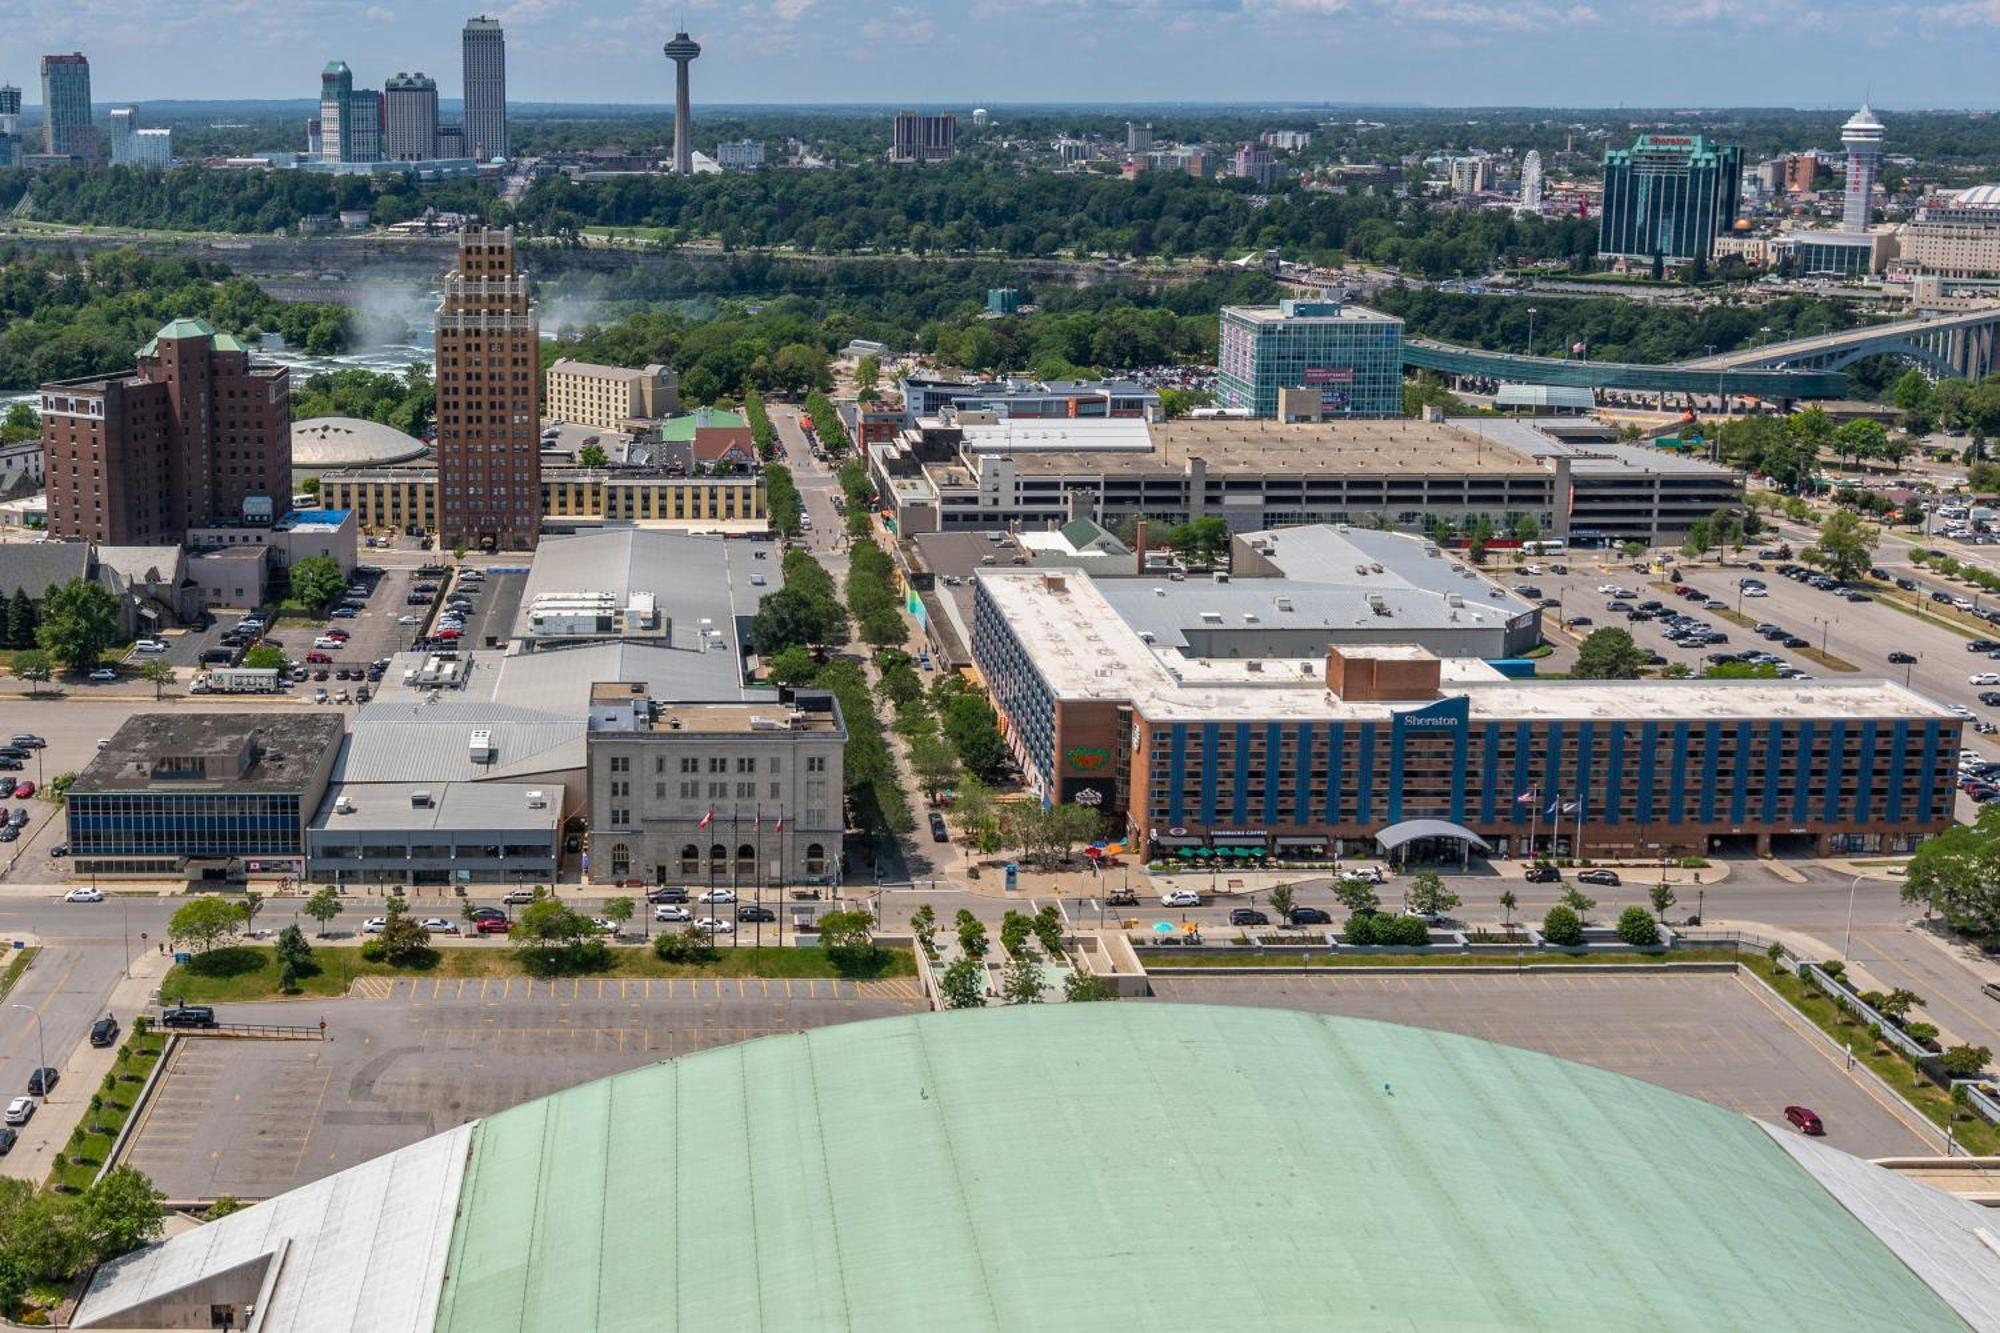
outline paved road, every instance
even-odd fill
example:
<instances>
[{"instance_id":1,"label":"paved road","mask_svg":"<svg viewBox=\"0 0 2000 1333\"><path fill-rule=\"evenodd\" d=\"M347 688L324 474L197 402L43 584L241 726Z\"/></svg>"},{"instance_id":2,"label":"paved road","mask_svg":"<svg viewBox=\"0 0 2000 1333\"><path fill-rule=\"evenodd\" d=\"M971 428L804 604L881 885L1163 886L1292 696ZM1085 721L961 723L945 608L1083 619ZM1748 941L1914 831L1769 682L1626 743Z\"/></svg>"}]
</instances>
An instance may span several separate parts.
<instances>
[{"instance_id":1,"label":"paved road","mask_svg":"<svg viewBox=\"0 0 2000 1333\"><path fill-rule=\"evenodd\" d=\"M48 1064L61 1068L71 1051L86 1039L90 1025L105 1012L106 1001L121 975L124 964L117 946L105 947L90 941L64 940L44 947L7 997L5 1010L0 1010L0 1100L25 1092L29 1074L45 1057ZM72 1095L80 1090L59 1086L57 1096ZM129 1029L131 1014L119 1014L120 1024ZM87 1100L90 1089L80 1091Z\"/></svg>"}]
</instances>

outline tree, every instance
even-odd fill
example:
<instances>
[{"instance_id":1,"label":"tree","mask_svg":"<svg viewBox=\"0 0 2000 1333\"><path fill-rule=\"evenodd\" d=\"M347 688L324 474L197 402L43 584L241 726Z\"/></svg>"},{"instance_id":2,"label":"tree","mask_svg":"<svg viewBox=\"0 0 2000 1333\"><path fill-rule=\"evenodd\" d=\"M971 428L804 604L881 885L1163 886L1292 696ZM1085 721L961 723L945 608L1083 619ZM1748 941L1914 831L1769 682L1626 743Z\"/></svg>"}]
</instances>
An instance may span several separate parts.
<instances>
[{"instance_id":1,"label":"tree","mask_svg":"<svg viewBox=\"0 0 2000 1333\"><path fill-rule=\"evenodd\" d=\"M1545 916L1541 931L1542 936L1551 943L1560 947L1574 947L1582 945L1584 941L1583 925L1577 913L1566 905L1559 903L1550 908Z\"/></svg>"},{"instance_id":2,"label":"tree","mask_svg":"<svg viewBox=\"0 0 2000 1333\"><path fill-rule=\"evenodd\" d=\"M987 933L982 922L968 909L960 909L955 918L956 930L962 954L971 959L983 959L988 950Z\"/></svg>"},{"instance_id":3,"label":"tree","mask_svg":"<svg viewBox=\"0 0 2000 1333\"><path fill-rule=\"evenodd\" d=\"M821 947L836 971L849 974L870 971L877 962L877 948L873 940L874 917L869 911L857 909L826 913L818 921Z\"/></svg>"},{"instance_id":4,"label":"tree","mask_svg":"<svg viewBox=\"0 0 2000 1333\"><path fill-rule=\"evenodd\" d=\"M1065 976L1064 991L1066 1001L1074 1003L1112 1001L1118 998L1115 990L1107 980L1093 972L1075 968Z\"/></svg>"},{"instance_id":5,"label":"tree","mask_svg":"<svg viewBox=\"0 0 2000 1333\"><path fill-rule=\"evenodd\" d=\"M962 957L944 970L939 982L941 994L948 1008L963 1009L983 1007L985 1002L986 970L983 964L970 957Z\"/></svg>"},{"instance_id":6,"label":"tree","mask_svg":"<svg viewBox=\"0 0 2000 1333\"><path fill-rule=\"evenodd\" d=\"M1940 1064L1946 1074L1956 1079L1973 1079L1982 1076L1991 1058L1991 1050L1984 1046L1959 1045L1945 1049L1940 1058Z\"/></svg>"},{"instance_id":7,"label":"tree","mask_svg":"<svg viewBox=\"0 0 2000 1333\"><path fill-rule=\"evenodd\" d=\"M17 587L7 604L5 622L5 646L15 649L29 649L35 647L38 620L34 604L29 598L25 588Z\"/></svg>"},{"instance_id":8,"label":"tree","mask_svg":"<svg viewBox=\"0 0 2000 1333\"><path fill-rule=\"evenodd\" d=\"M118 606L112 594L98 583L79 578L52 587L44 597L37 634L39 646L72 671L86 671L97 667L106 649L118 639Z\"/></svg>"},{"instance_id":9,"label":"tree","mask_svg":"<svg viewBox=\"0 0 2000 1333\"><path fill-rule=\"evenodd\" d=\"M294 924L288 924L280 931L275 944L275 954L281 962L290 962L302 971L311 963L312 949L303 932Z\"/></svg>"},{"instance_id":10,"label":"tree","mask_svg":"<svg viewBox=\"0 0 2000 1333\"><path fill-rule=\"evenodd\" d=\"M751 624L751 640L758 653L767 659L776 658L788 647L837 642L846 632L846 612L831 596L819 597L788 584L762 599Z\"/></svg>"},{"instance_id":11,"label":"tree","mask_svg":"<svg viewBox=\"0 0 2000 1333\"><path fill-rule=\"evenodd\" d=\"M931 904L926 901L911 916L911 933L928 960L935 962L938 957L935 941L936 925L936 913Z\"/></svg>"},{"instance_id":12,"label":"tree","mask_svg":"<svg viewBox=\"0 0 2000 1333\"><path fill-rule=\"evenodd\" d=\"M1653 912L1663 921L1665 914L1677 901L1677 895L1672 886L1663 881L1650 888L1649 896Z\"/></svg>"},{"instance_id":13,"label":"tree","mask_svg":"<svg viewBox=\"0 0 2000 1333\"><path fill-rule=\"evenodd\" d=\"M340 598L347 588L347 579L336 562L328 556L309 556L295 562L290 568L291 599L311 610L322 610Z\"/></svg>"},{"instance_id":14,"label":"tree","mask_svg":"<svg viewBox=\"0 0 2000 1333\"><path fill-rule=\"evenodd\" d=\"M1031 922L1033 932L1044 953L1052 958L1059 957L1062 953L1063 920L1059 909L1053 904L1044 904L1036 913Z\"/></svg>"},{"instance_id":15,"label":"tree","mask_svg":"<svg viewBox=\"0 0 2000 1333\"><path fill-rule=\"evenodd\" d=\"M1616 931L1622 942L1635 947L1649 947L1658 945L1660 938L1658 922L1645 908L1635 905L1622 910L1616 925Z\"/></svg>"},{"instance_id":16,"label":"tree","mask_svg":"<svg viewBox=\"0 0 2000 1333\"><path fill-rule=\"evenodd\" d=\"M1559 901L1577 914L1580 920L1587 920L1588 914L1597 904L1597 900L1587 895L1578 885L1566 884Z\"/></svg>"},{"instance_id":17,"label":"tree","mask_svg":"<svg viewBox=\"0 0 2000 1333\"><path fill-rule=\"evenodd\" d=\"M242 905L213 895L204 895L188 899L173 913L168 925L168 937L178 947L189 946L193 952L204 953L214 948L221 940L235 932L245 919Z\"/></svg>"},{"instance_id":18,"label":"tree","mask_svg":"<svg viewBox=\"0 0 2000 1333\"><path fill-rule=\"evenodd\" d=\"M922 736L911 742L910 751L911 765L920 787L928 798L935 801L940 793L952 786L960 774L959 759L952 747L942 739L932 736Z\"/></svg>"},{"instance_id":19,"label":"tree","mask_svg":"<svg viewBox=\"0 0 2000 1333\"><path fill-rule=\"evenodd\" d=\"M576 456L576 462L579 467L590 469L602 469L608 465L609 459L605 450L598 444L586 444L579 449Z\"/></svg>"},{"instance_id":20,"label":"tree","mask_svg":"<svg viewBox=\"0 0 2000 1333\"><path fill-rule=\"evenodd\" d=\"M117 1166L87 1188L81 1206L82 1222L97 1259L102 1262L123 1254L161 1235L164 1218L160 1203L164 1197L145 1174L130 1166Z\"/></svg>"},{"instance_id":21,"label":"tree","mask_svg":"<svg viewBox=\"0 0 2000 1333\"><path fill-rule=\"evenodd\" d=\"M1688 530L1680 549L1683 555L1693 558L1698 558L1714 545L1714 534L1712 522L1706 517L1693 520L1689 525Z\"/></svg>"},{"instance_id":22,"label":"tree","mask_svg":"<svg viewBox=\"0 0 2000 1333\"><path fill-rule=\"evenodd\" d=\"M1269 892L1268 897L1271 908L1281 920L1289 919L1290 914L1296 904L1294 887L1288 883L1278 883Z\"/></svg>"},{"instance_id":23,"label":"tree","mask_svg":"<svg viewBox=\"0 0 2000 1333\"><path fill-rule=\"evenodd\" d=\"M31 1196L11 1211L5 1220L4 1252L32 1277L66 1282L95 1258L95 1247L80 1201L51 1191Z\"/></svg>"},{"instance_id":24,"label":"tree","mask_svg":"<svg viewBox=\"0 0 2000 1333\"><path fill-rule=\"evenodd\" d=\"M1010 908L1004 913L1000 931L1000 941L1004 953L1011 958L1020 956L1032 932L1031 920L1027 915Z\"/></svg>"},{"instance_id":25,"label":"tree","mask_svg":"<svg viewBox=\"0 0 2000 1333\"><path fill-rule=\"evenodd\" d=\"M259 643L248 648L241 662L245 668L283 670L287 667L287 659L283 650L273 644Z\"/></svg>"},{"instance_id":26,"label":"tree","mask_svg":"<svg viewBox=\"0 0 2000 1333\"><path fill-rule=\"evenodd\" d=\"M1418 873L1412 882L1408 895L1411 907L1420 915L1427 918L1443 917L1462 904L1462 897L1447 886L1437 871L1427 868Z\"/></svg>"},{"instance_id":27,"label":"tree","mask_svg":"<svg viewBox=\"0 0 2000 1333\"><path fill-rule=\"evenodd\" d=\"M1902 901L1919 904L1943 917L1948 926L1983 947L2000 946L2000 805L1987 805L1972 825L1955 825L1943 833L1922 840L1911 858L1901 892Z\"/></svg>"},{"instance_id":28,"label":"tree","mask_svg":"<svg viewBox=\"0 0 2000 1333\"><path fill-rule=\"evenodd\" d=\"M775 685L793 687L809 684L818 671L818 665L809 649L802 644L794 644L785 648L769 660L768 671L770 679Z\"/></svg>"},{"instance_id":29,"label":"tree","mask_svg":"<svg viewBox=\"0 0 2000 1333\"><path fill-rule=\"evenodd\" d=\"M1044 984L1043 968L1033 956L1021 955L1010 959L1003 968L1001 979L1001 994L1005 1003L1012 1005L1041 1003Z\"/></svg>"},{"instance_id":30,"label":"tree","mask_svg":"<svg viewBox=\"0 0 2000 1333\"><path fill-rule=\"evenodd\" d=\"M1504 911L1503 924L1511 926L1511 920L1512 912L1518 908L1518 897L1513 889L1507 888L1501 894L1498 900Z\"/></svg>"},{"instance_id":31,"label":"tree","mask_svg":"<svg viewBox=\"0 0 2000 1333\"><path fill-rule=\"evenodd\" d=\"M52 676L54 663L50 654L40 650L29 649L15 651L10 667L11 674L17 678L34 683L47 682Z\"/></svg>"},{"instance_id":32,"label":"tree","mask_svg":"<svg viewBox=\"0 0 2000 1333\"><path fill-rule=\"evenodd\" d=\"M174 667L166 661L157 659L145 662L140 668L138 674L141 679L155 685L157 702L161 697L164 687L174 683L177 679Z\"/></svg>"},{"instance_id":33,"label":"tree","mask_svg":"<svg viewBox=\"0 0 2000 1333\"><path fill-rule=\"evenodd\" d=\"M340 894L335 887L328 885L317 889L305 902L302 910L318 924L318 934L323 937L328 923L340 915L342 908Z\"/></svg>"},{"instance_id":34,"label":"tree","mask_svg":"<svg viewBox=\"0 0 2000 1333\"><path fill-rule=\"evenodd\" d=\"M678 964L696 964L712 960L715 954L711 933L704 929L691 926L683 930L663 933L653 939L653 948L656 955L663 962Z\"/></svg>"},{"instance_id":35,"label":"tree","mask_svg":"<svg viewBox=\"0 0 2000 1333\"><path fill-rule=\"evenodd\" d=\"M1820 567L1832 578L1842 581L1853 581L1864 575L1872 565L1878 530L1863 523L1857 514L1838 508L1821 523L1818 540L1800 552L1800 560Z\"/></svg>"},{"instance_id":36,"label":"tree","mask_svg":"<svg viewBox=\"0 0 2000 1333\"><path fill-rule=\"evenodd\" d=\"M1226 520L1218 517L1206 517L1173 527L1165 536L1165 543L1183 562L1192 566L1211 567L1217 564L1228 550L1231 534Z\"/></svg>"},{"instance_id":37,"label":"tree","mask_svg":"<svg viewBox=\"0 0 2000 1333\"><path fill-rule=\"evenodd\" d=\"M954 696L944 710L941 725L944 735L957 752L961 763L972 773L990 781L1005 768L1008 758L1007 744L999 731L997 713L982 695L970 692Z\"/></svg>"},{"instance_id":38,"label":"tree","mask_svg":"<svg viewBox=\"0 0 2000 1333\"><path fill-rule=\"evenodd\" d=\"M247 934L254 926L254 919L264 902L264 895L256 890L245 890L241 902L244 928Z\"/></svg>"},{"instance_id":39,"label":"tree","mask_svg":"<svg viewBox=\"0 0 2000 1333\"><path fill-rule=\"evenodd\" d=\"M1571 676L1578 679L1636 679L1646 660L1646 655L1627 630L1607 627L1593 631L1581 645Z\"/></svg>"},{"instance_id":40,"label":"tree","mask_svg":"<svg viewBox=\"0 0 2000 1333\"><path fill-rule=\"evenodd\" d=\"M615 897L606 900L602 906L602 915L613 923L616 933L622 933L626 925L636 912L636 904L631 897Z\"/></svg>"},{"instance_id":41,"label":"tree","mask_svg":"<svg viewBox=\"0 0 2000 1333\"><path fill-rule=\"evenodd\" d=\"M1367 915L1379 911L1379 897L1372 886L1367 880L1355 877L1344 877L1336 880L1333 887L1334 895L1341 905L1352 913Z\"/></svg>"},{"instance_id":42,"label":"tree","mask_svg":"<svg viewBox=\"0 0 2000 1333\"><path fill-rule=\"evenodd\" d=\"M409 914L402 897L391 896L385 909L384 925L376 940L382 960L394 966L416 962L430 953L430 932Z\"/></svg>"}]
</instances>

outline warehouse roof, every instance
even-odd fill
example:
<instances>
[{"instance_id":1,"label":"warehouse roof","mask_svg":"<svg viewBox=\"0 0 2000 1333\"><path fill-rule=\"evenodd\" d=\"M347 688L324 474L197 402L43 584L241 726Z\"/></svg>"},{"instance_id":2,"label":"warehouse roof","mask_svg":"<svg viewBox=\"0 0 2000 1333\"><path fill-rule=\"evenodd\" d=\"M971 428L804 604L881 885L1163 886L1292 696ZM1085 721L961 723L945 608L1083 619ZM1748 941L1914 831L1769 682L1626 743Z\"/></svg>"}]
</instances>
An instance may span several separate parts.
<instances>
[{"instance_id":1,"label":"warehouse roof","mask_svg":"<svg viewBox=\"0 0 2000 1333\"><path fill-rule=\"evenodd\" d=\"M1211 472L1327 475L1352 477L1477 474L1488 477L1516 476L1546 482L1546 469L1515 447L1504 447L1458 426L1405 419L1387 420L1348 419L1322 423L1217 418L1148 424L1154 448L1148 453L1048 447L1015 454L1015 466L1020 473L1068 475L1182 473L1193 459L1202 459Z\"/></svg>"},{"instance_id":2,"label":"warehouse roof","mask_svg":"<svg viewBox=\"0 0 2000 1333\"><path fill-rule=\"evenodd\" d=\"M406 694L372 702L355 715L348 740L335 766L334 779L339 782L401 782L424 783L490 781L512 777L532 778L585 767L585 718L477 700L462 700L443 695L434 703ZM489 731L493 757L489 763L474 762L469 753L470 732L478 728Z\"/></svg>"},{"instance_id":3,"label":"warehouse roof","mask_svg":"<svg viewBox=\"0 0 2000 1333\"><path fill-rule=\"evenodd\" d=\"M102 792L158 791L195 796L220 791L301 791L343 733L343 717L335 711L289 711L273 709L247 713L138 713L127 718L77 777L70 794L78 796Z\"/></svg>"},{"instance_id":4,"label":"warehouse roof","mask_svg":"<svg viewBox=\"0 0 2000 1333\"><path fill-rule=\"evenodd\" d=\"M670 645L697 649L707 628L723 631L721 644L711 643L710 650L733 654L740 639L737 622L753 616L763 595L782 584L781 562L771 544L662 530L624 528L544 538L535 553L514 628L515 637L527 637L530 614L538 598L557 594L606 593L621 607L633 593L652 593L671 628ZM766 577L762 587L750 583L753 573Z\"/></svg>"},{"instance_id":5,"label":"warehouse roof","mask_svg":"<svg viewBox=\"0 0 2000 1333\"><path fill-rule=\"evenodd\" d=\"M702 1051L515 1107L474 1125L461 1180L415 1180L378 1202L397 1233L320 1278L321 1239L305 1216L274 1228L273 1213L318 1208L323 1232L345 1235L378 1216L365 1197L339 1197L362 1167L143 1251L99 1275L79 1322L103 1325L175 1281L194 1298L212 1267L290 1241L269 1299L285 1330L431 1327L446 1333L503 1328L1603 1328L1844 1327L1944 1330L1979 1322L2000 1282L2000 1259L1978 1242L1984 1212L1845 1157L1789 1153L1773 1127L1619 1075L1466 1037L1343 1017L1236 1007L1126 1003L1015 1007L844 1024ZM1927 1285L1915 1245L1948 1245L1959 1280ZM431 1230L409 1221L455 1217L441 1276ZM415 1284L436 1292L434 1326L408 1317ZM1212 1136L1284 1150L1218 1154ZM1132 1152L1106 1151L1100 1130L1114 1121ZM883 1144L895 1144L895 1181L883 1178Z\"/></svg>"},{"instance_id":6,"label":"warehouse roof","mask_svg":"<svg viewBox=\"0 0 2000 1333\"><path fill-rule=\"evenodd\" d=\"M561 815L562 791L559 785L491 782L339 783L329 787L310 825L315 830L481 831L506 829L552 832ZM349 808L340 810L343 800Z\"/></svg>"}]
</instances>

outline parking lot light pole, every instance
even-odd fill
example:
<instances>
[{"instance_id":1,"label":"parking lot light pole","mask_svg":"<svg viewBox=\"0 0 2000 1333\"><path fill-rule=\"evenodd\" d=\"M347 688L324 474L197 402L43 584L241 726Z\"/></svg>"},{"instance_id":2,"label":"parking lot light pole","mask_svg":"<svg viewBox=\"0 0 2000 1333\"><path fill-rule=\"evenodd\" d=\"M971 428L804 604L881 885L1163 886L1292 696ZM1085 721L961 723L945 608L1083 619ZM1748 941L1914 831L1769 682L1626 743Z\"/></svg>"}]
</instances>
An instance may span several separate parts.
<instances>
[{"instance_id":1,"label":"parking lot light pole","mask_svg":"<svg viewBox=\"0 0 2000 1333\"><path fill-rule=\"evenodd\" d=\"M38 1045L38 1069L47 1068L46 1052L41 1014L26 1004L12 1003L9 1007L27 1012L35 1019ZM46 1101L48 1096L47 1087L45 1083L42 1097Z\"/></svg>"},{"instance_id":2,"label":"parking lot light pole","mask_svg":"<svg viewBox=\"0 0 2000 1333\"><path fill-rule=\"evenodd\" d=\"M1841 957L1844 966L1848 963L1850 956L1852 928L1855 906L1856 892L1863 875L1856 874L1850 884L1850 893Z\"/></svg>"}]
</instances>

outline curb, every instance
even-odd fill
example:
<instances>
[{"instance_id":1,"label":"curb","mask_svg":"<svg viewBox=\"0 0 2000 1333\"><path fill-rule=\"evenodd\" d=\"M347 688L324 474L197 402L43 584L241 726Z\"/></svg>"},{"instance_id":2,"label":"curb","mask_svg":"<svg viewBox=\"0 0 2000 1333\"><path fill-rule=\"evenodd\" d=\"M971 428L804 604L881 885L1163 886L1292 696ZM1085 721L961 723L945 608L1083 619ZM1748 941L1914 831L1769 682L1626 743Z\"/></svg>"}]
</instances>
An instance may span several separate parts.
<instances>
[{"instance_id":1,"label":"curb","mask_svg":"<svg viewBox=\"0 0 2000 1333\"><path fill-rule=\"evenodd\" d=\"M1656 975L1735 972L1740 965L1733 962L1702 962L1667 964L1526 964L1518 967L1499 964L1452 966L1423 963L1401 966L1346 966L1333 964L1295 967L1219 966L1182 967L1146 965L1147 975L1184 979L1205 976L1319 975L1332 974L1376 977L1421 974L1484 975Z\"/></svg>"},{"instance_id":2,"label":"curb","mask_svg":"<svg viewBox=\"0 0 2000 1333\"><path fill-rule=\"evenodd\" d=\"M95 1179L101 1181L107 1173L119 1164L120 1160L143 1117L150 1108L150 1101L159 1079L178 1049L182 1036L176 1032L169 1032L160 1056L139 1089L126 1119L108 1151Z\"/></svg>"}]
</instances>

